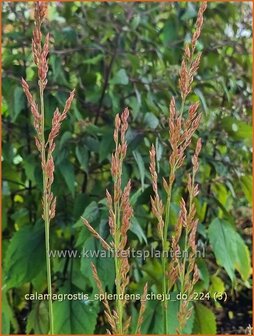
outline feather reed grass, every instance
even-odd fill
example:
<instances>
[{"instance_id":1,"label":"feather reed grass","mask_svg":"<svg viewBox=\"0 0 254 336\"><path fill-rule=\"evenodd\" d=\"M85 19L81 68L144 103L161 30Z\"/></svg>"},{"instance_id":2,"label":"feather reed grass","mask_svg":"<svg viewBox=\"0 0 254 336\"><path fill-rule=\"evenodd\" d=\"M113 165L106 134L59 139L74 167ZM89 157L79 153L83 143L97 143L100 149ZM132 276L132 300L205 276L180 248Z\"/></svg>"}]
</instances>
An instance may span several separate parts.
<instances>
[{"instance_id":1,"label":"feather reed grass","mask_svg":"<svg viewBox=\"0 0 254 336\"><path fill-rule=\"evenodd\" d=\"M62 114L57 108L55 111L53 116L51 129L47 141L45 138L45 119L44 96L44 91L47 84L48 62L47 58L49 51L49 34L47 34L43 43L43 38L41 30L42 24L46 17L47 9L47 2L35 2L35 24L33 32L32 49L34 62L37 67L38 71L39 105L36 102L31 93L28 83L22 78L22 86L28 101L33 117L36 134L35 141L36 146L40 154L43 179L43 191L42 202L43 212L42 217L45 224L45 238L46 256L47 284L49 297L49 320L50 328L49 333L54 335L54 322L52 296L52 290L51 267L49 256L50 244L50 222L55 217L56 209L56 199L51 190L54 179L54 172L55 168L53 154L55 147L55 140L60 130L61 124L66 118L74 96L74 91L71 92L69 97L66 102Z\"/></svg>"},{"instance_id":2,"label":"feather reed grass","mask_svg":"<svg viewBox=\"0 0 254 336\"><path fill-rule=\"evenodd\" d=\"M201 139L198 140L195 152L192 161L193 167L192 172L188 177L187 187L189 195L188 209L184 199L181 200L180 208L180 212L174 235L172 238L172 245L175 257L180 249L179 240L184 234L184 251L191 250L189 260L173 257L169 264L166 256L170 246L168 234L172 193L173 187L176 177L177 170L183 166L185 159L185 153L191 143L193 135L199 126L201 115L198 111L199 103L194 103L188 107L187 117L183 117L187 108L186 99L191 92L193 79L199 67L201 57L201 53L196 53L196 45L202 29L203 21L203 15L207 5L204 1L199 9L194 32L192 38L191 43L186 45L184 50L184 54L180 69L179 88L181 98L180 103L180 109L177 108L175 98L171 98L169 110L169 143L171 148L171 152L169 156L169 176L168 180L163 178L163 186L166 193L166 204L164 205L159 195L158 188L158 178L156 170L156 153L154 145L150 149L150 171L152 179L152 185L154 194L151 198L152 211L157 220L157 226L158 234L161 240L163 253L162 256L163 280L162 282L163 294L167 295L176 282L179 284L181 293L186 293L190 296L199 277L198 271L195 261L195 253L196 249L195 238L197 227L196 215L194 200L198 193L198 187L195 183L195 178L198 168L198 156L201 149ZM189 306L189 300L181 301L178 316L179 325L177 330L178 334L182 332L187 321L191 314L191 309ZM168 318L168 303L166 299L163 305L163 319L164 333L168 334L169 323Z\"/></svg>"},{"instance_id":3,"label":"feather reed grass","mask_svg":"<svg viewBox=\"0 0 254 336\"><path fill-rule=\"evenodd\" d=\"M111 309L106 298L103 303L105 308L105 314L107 321L111 327L110 333L122 335L127 333L131 322L131 316L128 316L125 309L126 304L125 295L129 282L129 273L130 267L128 259L127 234L130 227L130 221L133 214L133 210L130 203L131 182L129 180L126 186L122 189L122 178L123 162L126 156L127 149L126 134L128 127L128 122L129 110L126 108L120 116L116 114L115 121L114 139L115 145L115 151L112 155L111 166L111 172L114 183L113 194L106 190L107 205L109 210L109 227L112 240L109 244L98 234L85 218L83 218L84 224L94 237L99 240L105 250L114 250L115 278L115 283L117 298L114 310ZM144 292L139 314L136 331L140 332L145 309L145 299L147 291L147 285L145 285ZM100 280L95 266L92 264L93 273L99 292L103 295L103 286Z\"/></svg>"}]
</instances>

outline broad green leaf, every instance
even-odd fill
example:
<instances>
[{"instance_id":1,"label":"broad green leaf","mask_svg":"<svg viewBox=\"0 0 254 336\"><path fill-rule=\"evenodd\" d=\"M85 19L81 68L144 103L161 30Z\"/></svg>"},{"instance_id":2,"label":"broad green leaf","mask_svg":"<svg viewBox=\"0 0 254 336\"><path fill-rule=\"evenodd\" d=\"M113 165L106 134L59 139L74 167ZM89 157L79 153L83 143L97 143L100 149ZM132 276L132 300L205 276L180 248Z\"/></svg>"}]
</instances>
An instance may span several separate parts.
<instances>
[{"instance_id":1,"label":"broad green leaf","mask_svg":"<svg viewBox=\"0 0 254 336\"><path fill-rule=\"evenodd\" d=\"M141 17L140 16L139 14L136 14L132 20L131 22L131 26L134 31L138 26L140 22Z\"/></svg>"},{"instance_id":2,"label":"broad green leaf","mask_svg":"<svg viewBox=\"0 0 254 336\"><path fill-rule=\"evenodd\" d=\"M5 262L6 272L6 281L8 288L18 287L27 282L32 280L41 270L45 265L45 258L44 235L44 229L42 225L36 225L35 227L27 226L14 233L7 251Z\"/></svg>"},{"instance_id":3,"label":"broad green leaf","mask_svg":"<svg viewBox=\"0 0 254 336\"><path fill-rule=\"evenodd\" d=\"M147 334L151 332L152 328L154 328L155 320L157 313L160 309L160 302L155 300L150 300L146 302L146 312L145 310L144 318L141 329L142 334ZM161 314L160 317L159 322L157 319L158 326L162 325L163 321L162 320ZM134 331L135 333L136 324L134 327ZM157 333L158 333L157 329L156 332Z\"/></svg>"},{"instance_id":4,"label":"broad green leaf","mask_svg":"<svg viewBox=\"0 0 254 336\"><path fill-rule=\"evenodd\" d=\"M134 192L130 197L130 202L133 207L135 206L137 201L143 192L140 187L139 189Z\"/></svg>"},{"instance_id":5,"label":"broad green leaf","mask_svg":"<svg viewBox=\"0 0 254 336\"><path fill-rule=\"evenodd\" d=\"M194 334L215 335L216 333L216 321L215 316L211 309L208 308L204 305L196 302L195 307L195 315L193 332Z\"/></svg>"},{"instance_id":6,"label":"broad green leaf","mask_svg":"<svg viewBox=\"0 0 254 336\"><path fill-rule=\"evenodd\" d=\"M242 188L245 195L249 203L252 204L253 197L252 193L253 179L251 175L245 175L240 178Z\"/></svg>"},{"instance_id":7,"label":"broad green leaf","mask_svg":"<svg viewBox=\"0 0 254 336\"><path fill-rule=\"evenodd\" d=\"M159 121L157 117L152 113L149 112L145 114L144 119L144 123L149 127L152 129L154 129L159 125Z\"/></svg>"},{"instance_id":8,"label":"broad green leaf","mask_svg":"<svg viewBox=\"0 0 254 336\"><path fill-rule=\"evenodd\" d=\"M208 113L208 109L205 97L203 93L200 89L195 89L194 91L195 93L199 98L202 104L202 106L206 114Z\"/></svg>"},{"instance_id":9,"label":"broad green leaf","mask_svg":"<svg viewBox=\"0 0 254 336\"><path fill-rule=\"evenodd\" d=\"M143 192L144 188L145 171L145 167L143 159L140 153L136 150L134 152L133 150L133 155L137 163L139 169L141 184L141 189Z\"/></svg>"},{"instance_id":10,"label":"broad green leaf","mask_svg":"<svg viewBox=\"0 0 254 336\"><path fill-rule=\"evenodd\" d=\"M54 302L53 306L55 326L55 334L93 334L95 329L97 318L98 309L98 305L88 301L76 300L70 300L66 299L66 300ZM73 294L75 293L74 289L67 285L60 289L59 294Z\"/></svg>"},{"instance_id":11,"label":"broad green leaf","mask_svg":"<svg viewBox=\"0 0 254 336\"><path fill-rule=\"evenodd\" d=\"M204 259L200 258L197 260L197 264L200 274L201 290L205 289L206 290L207 290L209 286L209 282L210 278L209 273L206 262ZM199 281L197 285L198 287L199 283ZM196 287L195 288L196 290Z\"/></svg>"},{"instance_id":12,"label":"broad green leaf","mask_svg":"<svg viewBox=\"0 0 254 336\"><path fill-rule=\"evenodd\" d=\"M98 62L104 58L105 57L101 54L99 54L91 58L89 58L83 61L84 64L89 64L94 65L98 63Z\"/></svg>"},{"instance_id":13,"label":"broad green leaf","mask_svg":"<svg viewBox=\"0 0 254 336\"><path fill-rule=\"evenodd\" d=\"M168 44L171 42L176 40L177 36L177 29L175 21L171 16L166 22L161 35L162 40L164 44L164 45L168 47Z\"/></svg>"},{"instance_id":14,"label":"broad green leaf","mask_svg":"<svg viewBox=\"0 0 254 336\"><path fill-rule=\"evenodd\" d=\"M13 309L9 303L7 298L7 294L5 289L3 289L2 292L2 334L10 334L11 330L11 325L13 328L16 335L18 332L18 325Z\"/></svg>"},{"instance_id":15,"label":"broad green leaf","mask_svg":"<svg viewBox=\"0 0 254 336\"><path fill-rule=\"evenodd\" d=\"M245 243L241 237L236 231L234 227L228 222L224 220L216 218L212 222L209 227L208 234L209 239L217 261L218 265L224 267L230 278L232 282L235 280L235 269L239 272L243 280L247 281L251 273L250 254L248 248Z\"/></svg>"},{"instance_id":16,"label":"broad green leaf","mask_svg":"<svg viewBox=\"0 0 254 336\"><path fill-rule=\"evenodd\" d=\"M63 160L59 166L59 169L63 177L68 188L70 193L71 193L72 197L74 197L75 189L75 177L73 165L69 162L69 161L65 160L64 161Z\"/></svg>"},{"instance_id":17,"label":"broad green leaf","mask_svg":"<svg viewBox=\"0 0 254 336\"><path fill-rule=\"evenodd\" d=\"M162 302L154 300L147 301L147 306L143 324L141 330L143 334L149 333L154 334L164 334L163 325L163 313ZM176 293L170 293L171 297L168 303L168 327L169 335L176 335L176 330L178 326L178 320L177 316L179 308L180 301L176 299ZM184 334L191 334L193 326L194 320L194 314L195 316L194 310L189 320L187 321L183 331Z\"/></svg>"},{"instance_id":18,"label":"broad green leaf","mask_svg":"<svg viewBox=\"0 0 254 336\"><path fill-rule=\"evenodd\" d=\"M168 308L168 316L169 330L169 334L174 334L175 336L178 325L178 320L177 316L179 309L180 303L179 299L176 299L176 293L171 293L171 300L169 301ZM192 332L194 320L195 313L194 308L192 312L192 313L185 326L183 330L183 334L191 334ZM192 304L190 304L190 307L192 307Z\"/></svg>"},{"instance_id":19,"label":"broad green leaf","mask_svg":"<svg viewBox=\"0 0 254 336\"><path fill-rule=\"evenodd\" d=\"M98 204L94 201L88 205L83 213L79 219L72 227L77 228L81 227L81 230L76 241L75 245L76 247L83 246L87 239L91 238L91 234L84 224L82 218L82 217L86 219L91 224L95 222L99 221L99 211ZM100 230L99 233L101 234Z\"/></svg>"},{"instance_id":20,"label":"broad green leaf","mask_svg":"<svg viewBox=\"0 0 254 336\"><path fill-rule=\"evenodd\" d=\"M134 120L136 119L140 111L141 104L140 103L138 99L136 98L138 97L130 97L128 100L128 105L131 109L131 114Z\"/></svg>"},{"instance_id":21,"label":"broad green leaf","mask_svg":"<svg viewBox=\"0 0 254 336\"><path fill-rule=\"evenodd\" d=\"M26 161L25 159L23 164L24 166L25 172L28 179L34 184L35 184L35 178L34 171L35 173L36 162L33 156L31 154L29 157L28 155Z\"/></svg>"},{"instance_id":22,"label":"broad green leaf","mask_svg":"<svg viewBox=\"0 0 254 336\"><path fill-rule=\"evenodd\" d=\"M72 139L72 133L68 131L66 131L66 133L65 131L61 137L60 144L60 149L63 149L64 145L71 139Z\"/></svg>"},{"instance_id":23,"label":"broad green leaf","mask_svg":"<svg viewBox=\"0 0 254 336\"><path fill-rule=\"evenodd\" d=\"M99 212L98 204L94 201L92 201L85 209L81 217L85 218L89 223L91 223L95 221L98 218ZM77 222L72 226L76 228L83 226L84 226L83 222L81 218L79 218Z\"/></svg>"},{"instance_id":24,"label":"broad green leaf","mask_svg":"<svg viewBox=\"0 0 254 336\"><path fill-rule=\"evenodd\" d=\"M79 146L76 146L75 151L77 157L80 165L81 165L80 168L86 172L88 172L88 164L89 156L88 151L86 147L81 145L77 145Z\"/></svg>"},{"instance_id":25,"label":"broad green leaf","mask_svg":"<svg viewBox=\"0 0 254 336\"><path fill-rule=\"evenodd\" d=\"M93 262L97 269L98 274L101 281L105 290L112 291L113 289L115 279L115 275L114 258L108 255L108 251L105 251L101 246L100 242L96 238L90 237L84 243L82 252L81 257L81 267L80 269L85 278L89 281L90 285L94 288L96 288L96 283L95 285L94 279L91 268L91 262ZM86 252L89 256L87 258Z\"/></svg>"},{"instance_id":26,"label":"broad green leaf","mask_svg":"<svg viewBox=\"0 0 254 336\"><path fill-rule=\"evenodd\" d=\"M209 290L210 293L212 297L216 297L222 293L226 292L225 291L225 286L223 281L222 280L222 279L215 275L212 275L211 278L211 284Z\"/></svg>"},{"instance_id":27,"label":"broad green leaf","mask_svg":"<svg viewBox=\"0 0 254 336\"><path fill-rule=\"evenodd\" d=\"M26 332L27 334L31 334L32 331L35 334L44 334L44 335L48 334L49 328L49 321L48 317L49 315L47 305L46 303L42 301L37 301L39 302L35 302L29 314L27 319Z\"/></svg>"},{"instance_id":28,"label":"broad green leaf","mask_svg":"<svg viewBox=\"0 0 254 336\"><path fill-rule=\"evenodd\" d=\"M136 217L132 217L131 222L130 231L134 233L138 238L141 244L144 241L147 245L147 238L145 234Z\"/></svg>"},{"instance_id":29,"label":"broad green leaf","mask_svg":"<svg viewBox=\"0 0 254 336\"><path fill-rule=\"evenodd\" d=\"M13 109L12 118L13 122L15 122L21 111L24 109L25 105L25 98L24 93L21 87L19 86L17 86L14 90L13 105Z\"/></svg>"},{"instance_id":30,"label":"broad green leaf","mask_svg":"<svg viewBox=\"0 0 254 336\"><path fill-rule=\"evenodd\" d=\"M232 117L226 117L221 120L221 124L222 126L228 133L234 139L239 141L240 140L246 140L250 145L252 141L252 134L253 130L251 125L246 123L243 121L238 120Z\"/></svg>"},{"instance_id":31,"label":"broad green leaf","mask_svg":"<svg viewBox=\"0 0 254 336\"><path fill-rule=\"evenodd\" d=\"M60 57L56 55L52 54L50 56L50 63L52 67L53 78L54 80L66 85L69 85L65 77L64 70L62 66L62 61Z\"/></svg>"},{"instance_id":32,"label":"broad green leaf","mask_svg":"<svg viewBox=\"0 0 254 336\"><path fill-rule=\"evenodd\" d=\"M181 20L185 21L190 19L196 16L197 12L195 7L193 3L189 2L187 3L187 7L183 15L181 16Z\"/></svg>"},{"instance_id":33,"label":"broad green leaf","mask_svg":"<svg viewBox=\"0 0 254 336\"><path fill-rule=\"evenodd\" d=\"M125 70L126 69L120 69L114 76L110 81L111 84L116 84L127 85L129 83L129 79L127 74Z\"/></svg>"},{"instance_id":34,"label":"broad green leaf","mask_svg":"<svg viewBox=\"0 0 254 336\"><path fill-rule=\"evenodd\" d=\"M162 266L158 258L154 258L156 259L148 260L150 261L146 263L143 268L144 273L148 275L148 277L152 280L153 284L155 284L159 291L162 291L162 281L161 281L163 274Z\"/></svg>"},{"instance_id":35,"label":"broad green leaf","mask_svg":"<svg viewBox=\"0 0 254 336\"><path fill-rule=\"evenodd\" d=\"M99 161L100 163L110 155L111 155L112 152L115 145L114 146L113 134L111 129L108 129L104 134L100 142L99 155Z\"/></svg>"}]
</instances>

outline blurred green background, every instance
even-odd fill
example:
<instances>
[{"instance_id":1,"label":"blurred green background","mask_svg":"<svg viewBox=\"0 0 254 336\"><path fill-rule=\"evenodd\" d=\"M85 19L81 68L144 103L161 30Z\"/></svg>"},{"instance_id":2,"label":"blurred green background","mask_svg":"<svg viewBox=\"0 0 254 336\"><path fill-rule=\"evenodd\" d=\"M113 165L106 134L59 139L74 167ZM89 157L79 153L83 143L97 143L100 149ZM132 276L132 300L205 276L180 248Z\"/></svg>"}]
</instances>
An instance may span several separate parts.
<instances>
[{"instance_id":1,"label":"blurred green background","mask_svg":"<svg viewBox=\"0 0 254 336\"><path fill-rule=\"evenodd\" d=\"M107 212L105 205L105 188L111 189L110 163L113 141L114 116L128 106L131 112L128 136L128 154L124 166L123 181L133 180L132 200L135 212L129 237L130 246L144 250L159 246L155 220L151 214L150 201L151 187L148 152L152 143L157 147L160 177L168 175L167 160L169 147L167 141L167 121L169 101L172 95L178 96L178 75L184 43L190 39L197 13L198 3L116 3L52 2L43 31L50 32L51 42L48 84L46 90L46 126L49 131L51 118L56 105L62 108L70 90L76 87L76 99L59 136L55 152L56 172L53 190L57 198L57 215L51 227L51 249L99 249L98 245L83 226L79 218L83 213L104 238L108 237ZM206 293L227 292L228 298L226 302L206 300L194 304L194 312L184 332L205 334L222 333L244 333L251 321L251 255L252 149L252 89L251 85L252 63L252 4L236 2L224 3L208 3L202 35L197 47L203 54L200 68L194 82L194 92L190 97L190 102L200 100L203 117L198 132L203 141L198 178L201 189L197 202L199 220L198 235L198 246L206 250L206 258L198 260L201 278L195 290ZM3 27L2 70L2 119L3 215L2 219L3 241L3 333L47 333L47 305L43 302L29 302L24 299L25 293L46 292L46 277L43 223L41 219L41 202L42 184L39 158L34 142L34 132L30 112L20 84L21 76L29 82L33 93L37 92L37 77L31 54L31 43L33 24L32 2L20 3L4 2L2 10ZM105 333L106 329L102 306L99 302L54 302L57 334ZM85 258L54 258L53 263L53 283L55 292L78 292L93 293L96 289L90 269L90 261ZM150 291L160 292L161 267L159 261L154 259L142 260L132 259L130 293L142 292L144 282L148 281ZM159 302L151 301L148 305L143 327L143 333L161 333L162 319ZM190 164L190 152L185 167L179 174L173 197L171 231L174 227L180 197L185 191L183 187ZM114 290L114 275L110 268L110 261L96 260L101 279L109 292ZM175 318L178 303L170 303L171 333L175 332ZM134 320L137 314L138 303L131 303L129 308Z\"/></svg>"}]
</instances>

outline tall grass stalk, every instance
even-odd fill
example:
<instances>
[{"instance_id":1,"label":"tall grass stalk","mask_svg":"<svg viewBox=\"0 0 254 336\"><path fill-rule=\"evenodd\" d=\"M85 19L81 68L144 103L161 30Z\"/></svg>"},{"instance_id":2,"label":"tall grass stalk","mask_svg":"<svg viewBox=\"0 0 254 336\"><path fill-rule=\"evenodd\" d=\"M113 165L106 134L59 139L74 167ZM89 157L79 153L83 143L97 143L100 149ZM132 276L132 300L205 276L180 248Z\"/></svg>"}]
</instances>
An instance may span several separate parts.
<instances>
[{"instance_id":1,"label":"tall grass stalk","mask_svg":"<svg viewBox=\"0 0 254 336\"><path fill-rule=\"evenodd\" d=\"M129 112L127 107L120 116L116 114L114 136L115 146L115 151L112 155L111 166L111 172L114 183L112 196L106 189L106 195L109 212L109 225L112 241L108 244L94 229L84 217L83 219L84 223L88 229L101 243L104 248L108 250L113 250L114 254L115 276L115 284L117 297L114 310L111 309L106 298L103 303L105 308L105 312L106 318L111 327L110 333L121 335L127 333L131 322L131 316L128 316L125 309L126 303L125 296L129 282L129 273L130 267L128 259L127 239L127 233L130 227L130 222L133 212L130 202L131 181L122 189L122 180L123 162L126 156L127 150L127 143L125 137L128 127L128 120ZM137 323L136 332L140 333L145 307L145 300L147 289L145 285L144 292ZM92 263L93 274L99 291L103 295L103 287L96 269Z\"/></svg>"},{"instance_id":2,"label":"tall grass stalk","mask_svg":"<svg viewBox=\"0 0 254 336\"><path fill-rule=\"evenodd\" d=\"M153 145L150 151L150 170L152 178L154 196L151 198L152 210L158 222L158 232L162 245L162 265L163 275L162 284L163 294L166 296L179 278L181 292L191 291L198 276L194 254L192 254L192 258L188 263L185 256L181 264L176 257L169 263L167 257L170 246L168 234L170 217L170 211L173 188L177 170L184 164L185 158L185 153L200 122L201 116L197 111L199 104L197 103L187 106L186 100L191 91L191 86L194 77L198 69L201 57L201 53L195 53L198 39L200 35L203 23L203 14L206 8L206 4L204 1L199 8L195 29L190 45L186 44L180 71L179 85L181 98L179 111L173 96L170 103L169 124L169 143L171 148L171 152L169 158L169 176L168 180L163 179L163 186L166 193L166 204L164 205L159 195L157 186L158 178L156 170L156 152ZM186 227L184 249L187 250L191 245L195 251L195 235L197 223L194 218L195 212L195 206L193 200L197 193L194 183L195 174L197 170L197 156L201 148L201 144L199 140L195 154L195 167L193 167L193 173L188 182L189 200L189 212L188 214L183 200L175 234L172 240L172 246L175 252L180 248L178 243L182 233L183 219L185 213L188 218L188 224L185 220ZM178 333L181 333L190 314L187 305L181 301L178 317L179 323ZM163 324L164 334L169 334L168 307L168 303L166 299L163 305ZM188 111L188 117L184 117L186 108ZM194 276L191 275L194 270Z\"/></svg>"},{"instance_id":3,"label":"tall grass stalk","mask_svg":"<svg viewBox=\"0 0 254 336\"><path fill-rule=\"evenodd\" d=\"M61 123L66 117L74 97L74 91L72 91L66 102L63 112L61 114L58 109L56 109L53 116L51 129L47 141L45 139L45 118L44 95L44 91L47 83L48 63L47 58L49 50L49 34L46 35L44 43L42 41L42 37L41 26L46 17L47 11L47 3L43 2L35 2L35 25L33 33L32 47L34 62L37 67L38 71L39 103L39 106L38 106L31 93L28 83L22 78L22 86L27 98L34 120L34 126L36 133L35 142L41 157L41 162L43 181L43 194L42 199L43 211L42 215L45 225L45 237L46 259L47 285L49 297L49 333L54 335L54 320L52 296L52 284L51 265L49 256L50 246L50 226L51 220L55 217L56 207L56 199L51 190L52 185L54 178L54 171L55 169L53 156L53 152L55 148L55 140L60 130Z\"/></svg>"}]
</instances>

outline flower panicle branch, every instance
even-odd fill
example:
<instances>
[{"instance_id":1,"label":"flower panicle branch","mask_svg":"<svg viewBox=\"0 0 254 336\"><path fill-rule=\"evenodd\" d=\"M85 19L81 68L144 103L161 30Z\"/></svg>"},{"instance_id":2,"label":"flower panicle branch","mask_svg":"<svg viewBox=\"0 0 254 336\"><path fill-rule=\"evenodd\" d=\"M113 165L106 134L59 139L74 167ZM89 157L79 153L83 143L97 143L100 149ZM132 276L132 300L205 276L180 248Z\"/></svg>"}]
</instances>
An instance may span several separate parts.
<instances>
[{"instance_id":1,"label":"flower panicle branch","mask_svg":"<svg viewBox=\"0 0 254 336\"><path fill-rule=\"evenodd\" d=\"M152 185L154 193L154 194L153 198L151 195L150 200L151 198L152 211L154 215L157 219L158 225L158 233L160 238L163 239L163 231L165 223L163 218L164 214L164 206L158 192L158 178L156 170L156 153L154 145L152 145L150 152L150 171L152 178ZM165 179L164 178L164 183L167 183Z\"/></svg>"},{"instance_id":2,"label":"flower panicle branch","mask_svg":"<svg viewBox=\"0 0 254 336\"><path fill-rule=\"evenodd\" d=\"M96 268L94 264L92 262L91 264L93 276L95 280L99 293L105 297L103 301L103 304L105 308L105 312L104 312L108 322L111 327L112 330L111 330L113 334L116 334L117 333L116 320L117 316L115 312L111 312L111 308L110 307L107 299L104 294L105 294L102 283L101 282ZM108 329L108 334L112 334L111 333Z\"/></svg>"},{"instance_id":3,"label":"flower panicle branch","mask_svg":"<svg viewBox=\"0 0 254 336\"><path fill-rule=\"evenodd\" d=\"M66 102L63 112L61 114L58 108L55 111L53 116L51 130L47 142L45 141L44 128L44 111L43 92L47 84L48 62L47 58L49 50L49 34L46 35L45 42L42 46L42 39L41 26L46 17L47 9L47 4L44 2L37 2L35 5L35 27L33 32L32 49L35 63L38 69L38 76L39 80L38 83L40 91L40 96L41 104L39 108L33 97L27 82L22 78L21 83L29 104L33 118L34 127L36 132L35 143L38 150L41 154L41 161L42 169L46 176L46 191L47 202L49 205L50 219L53 219L55 215L55 209L56 201L51 191L51 186L53 182L55 166L54 165L53 152L55 148L55 140L60 130L61 124L67 116L67 114L70 108L75 95L75 89L71 92L69 97Z\"/></svg>"},{"instance_id":4,"label":"flower panicle branch","mask_svg":"<svg viewBox=\"0 0 254 336\"><path fill-rule=\"evenodd\" d=\"M144 315L146 307L146 301L148 290L148 284L146 283L144 287L144 290L141 299L141 304L139 312L138 320L137 323L136 334L141 334L141 329L144 319Z\"/></svg>"}]
</instances>

